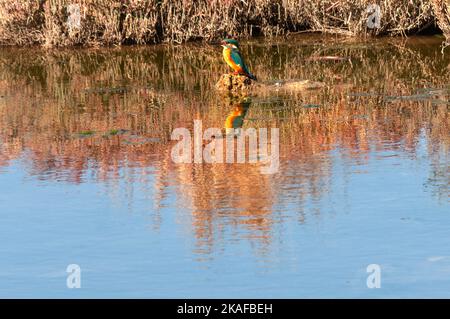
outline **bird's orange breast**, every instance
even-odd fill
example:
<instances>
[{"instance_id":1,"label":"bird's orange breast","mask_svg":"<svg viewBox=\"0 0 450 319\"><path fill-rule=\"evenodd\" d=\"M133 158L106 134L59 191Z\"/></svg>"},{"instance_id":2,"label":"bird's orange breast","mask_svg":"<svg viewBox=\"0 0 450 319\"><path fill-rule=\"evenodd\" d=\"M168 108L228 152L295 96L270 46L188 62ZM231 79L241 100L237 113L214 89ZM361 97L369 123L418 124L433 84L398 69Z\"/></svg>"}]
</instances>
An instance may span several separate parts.
<instances>
[{"instance_id":1,"label":"bird's orange breast","mask_svg":"<svg viewBox=\"0 0 450 319\"><path fill-rule=\"evenodd\" d=\"M223 56L225 61L233 70L237 72L241 72L243 71L242 67L236 64L233 60L231 56L231 49L225 48L224 48L223 52Z\"/></svg>"}]
</instances>

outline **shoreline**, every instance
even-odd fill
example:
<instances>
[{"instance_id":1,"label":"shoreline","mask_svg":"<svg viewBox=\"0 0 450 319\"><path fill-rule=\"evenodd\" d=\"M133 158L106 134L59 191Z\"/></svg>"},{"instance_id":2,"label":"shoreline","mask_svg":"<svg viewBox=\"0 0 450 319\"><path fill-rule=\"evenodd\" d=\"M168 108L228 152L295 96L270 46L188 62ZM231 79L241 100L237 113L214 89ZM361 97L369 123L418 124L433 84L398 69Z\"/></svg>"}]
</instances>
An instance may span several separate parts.
<instances>
[{"instance_id":1,"label":"shoreline","mask_svg":"<svg viewBox=\"0 0 450 319\"><path fill-rule=\"evenodd\" d=\"M386 35L373 37L371 36L355 36L351 37L317 32L303 32L299 33L292 33L287 35L270 37L262 36L256 36L248 38L239 39L241 44L245 46L252 45L252 46L265 45L274 45L283 44L287 41L303 41L303 45L317 45L324 41L330 43L341 44L352 43L356 44L381 43L385 43L401 41L400 43L414 42L423 40L432 44L441 44L442 47L447 48L445 36L441 33L431 34L417 34L405 36L392 36ZM51 52L60 52L76 50L114 50L129 49L129 50L146 48L183 47L188 47L192 48L201 47L220 47L219 42L207 42L200 40L193 40L188 42L178 43L173 43L167 42L143 44L95 45L97 46L79 45L52 47L48 47L37 44L33 44L24 46L16 45L0 45L0 50L26 50L30 49Z\"/></svg>"}]
</instances>

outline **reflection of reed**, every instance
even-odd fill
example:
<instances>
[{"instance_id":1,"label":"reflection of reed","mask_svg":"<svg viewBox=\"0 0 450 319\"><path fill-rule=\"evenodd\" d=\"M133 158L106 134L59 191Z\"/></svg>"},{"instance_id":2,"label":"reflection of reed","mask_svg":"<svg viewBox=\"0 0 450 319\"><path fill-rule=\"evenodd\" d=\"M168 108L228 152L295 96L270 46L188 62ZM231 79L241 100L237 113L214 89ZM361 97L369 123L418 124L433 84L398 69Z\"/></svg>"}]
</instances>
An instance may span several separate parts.
<instances>
[{"instance_id":1,"label":"reflection of reed","mask_svg":"<svg viewBox=\"0 0 450 319\"><path fill-rule=\"evenodd\" d=\"M445 166L449 143L448 96L449 61L426 45L413 47L384 44L370 45L370 50L357 44L337 44L331 48L316 47L305 40L303 50L291 44L264 47L259 44L244 46L256 72L266 79L310 79L327 82L328 88L320 91L283 93L253 97L252 108L217 95L213 89L215 80L227 68L221 61L220 50L193 46L175 47L156 46L151 49L95 50L50 52L10 49L5 50L0 59L0 166L7 166L10 161L24 156L30 173L44 179L55 179L79 183L90 177L111 185L118 181L121 170L131 169L127 183L133 184L133 176L150 174L144 168L154 167L156 193L152 209L155 226L161 223L160 208L170 185L177 185L177 205L189 207L192 212L192 226L201 252L207 252L227 232L232 232L238 227L246 230L249 237L266 249L271 244L274 204L284 206L284 202L295 201L301 214L303 202L309 199L318 200L328 191L332 172L331 150L339 152L345 161L365 162L372 150L395 150L411 157L415 156L419 139L422 135L427 142L431 161L429 187L443 198L448 190L449 173ZM272 177L261 175L256 164L174 165L170 159L170 133L174 127L192 127L192 119L202 119L204 126L221 128L238 124L244 127L280 127L281 174ZM334 55L352 57L352 67L347 63L307 62L307 56ZM386 96L409 96L428 88L444 88L429 99L387 99ZM348 84L352 86L354 95L349 95ZM284 185L297 185L289 189Z\"/></svg>"},{"instance_id":2,"label":"reflection of reed","mask_svg":"<svg viewBox=\"0 0 450 319\"><path fill-rule=\"evenodd\" d=\"M225 232L230 232L239 227L249 230L249 240L254 239L266 245L270 242L271 208L274 202L273 193L274 189L269 177L260 174L257 166L248 164L217 164L213 165L185 164L176 168L177 179L180 184L180 193L183 201L189 202L192 213L192 223L200 252L207 252L212 248L214 241L220 239Z\"/></svg>"}]
</instances>

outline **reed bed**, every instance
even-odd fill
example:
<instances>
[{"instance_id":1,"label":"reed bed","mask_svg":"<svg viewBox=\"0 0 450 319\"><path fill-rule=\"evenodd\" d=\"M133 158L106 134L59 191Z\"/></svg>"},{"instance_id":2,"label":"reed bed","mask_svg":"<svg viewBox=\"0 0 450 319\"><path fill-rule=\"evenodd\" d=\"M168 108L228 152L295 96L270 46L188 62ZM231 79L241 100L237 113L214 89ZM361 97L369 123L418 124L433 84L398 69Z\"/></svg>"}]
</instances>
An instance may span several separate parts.
<instances>
[{"instance_id":1,"label":"reed bed","mask_svg":"<svg viewBox=\"0 0 450 319\"><path fill-rule=\"evenodd\" d=\"M439 0L434 0L433 2L432 0L433 9L437 22L444 35L446 38L445 46L449 46L450 44L450 3L449 1Z\"/></svg>"},{"instance_id":2,"label":"reed bed","mask_svg":"<svg viewBox=\"0 0 450 319\"><path fill-rule=\"evenodd\" d=\"M378 27L374 28L368 27L368 19L374 13L367 7L372 4L373 0L325 0L321 1L287 0L129 0L122 1L104 0L30 0L24 1L0 0L0 45L30 45L37 44L49 47L80 45L88 46L155 43L162 42L179 43L195 40L213 41L228 36L239 37L284 35L294 32L316 31L350 36L373 35L405 35L420 32L437 24L447 37L447 42L450 36L449 27L450 15L448 2L441 0L388 0L378 1L380 17Z\"/></svg>"}]
</instances>

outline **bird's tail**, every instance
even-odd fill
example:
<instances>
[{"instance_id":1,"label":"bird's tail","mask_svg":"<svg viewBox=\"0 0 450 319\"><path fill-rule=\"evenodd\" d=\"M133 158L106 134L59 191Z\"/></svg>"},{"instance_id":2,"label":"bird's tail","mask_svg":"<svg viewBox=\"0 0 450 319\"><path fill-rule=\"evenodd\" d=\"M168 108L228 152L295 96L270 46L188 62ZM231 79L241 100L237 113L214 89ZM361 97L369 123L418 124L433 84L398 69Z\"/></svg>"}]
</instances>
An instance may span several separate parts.
<instances>
[{"instance_id":1,"label":"bird's tail","mask_svg":"<svg viewBox=\"0 0 450 319\"><path fill-rule=\"evenodd\" d=\"M247 76L251 79L255 81L257 81L257 77L256 76L249 72L247 72Z\"/></svg>"}]
</instances>

